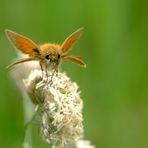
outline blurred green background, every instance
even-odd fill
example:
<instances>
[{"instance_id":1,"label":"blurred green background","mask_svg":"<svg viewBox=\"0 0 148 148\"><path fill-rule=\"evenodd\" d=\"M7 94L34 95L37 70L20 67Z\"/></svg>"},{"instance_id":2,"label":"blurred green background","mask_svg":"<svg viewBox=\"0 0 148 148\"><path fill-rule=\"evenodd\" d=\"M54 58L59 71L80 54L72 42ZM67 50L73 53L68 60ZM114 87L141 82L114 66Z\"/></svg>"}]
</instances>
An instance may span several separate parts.
<instances>
[{"instance_id":1,"label":"blurred green background","mask_svg":"<svg viewBox=\"0 0 148 148\"><path fill-rule=\"evenodd\" d=\"M29 37L37 43L52 42L57 42L61 43L65 38L79 27L84 26L85 30L83 35L75 45L71 53L82 56L87 65L86 70L69 62L62 62L62 71L66 71L71 78L78 83L82 92L81 95L84 101L84 116L85 138L98 148L148 148L148 9L146 0L73 0L75 1L66 0L0 0L0 52L0 113L0 148L20 148L23 140L23 113L22 96L15 88L9 76L8 72L5 68L16 55L15 51L8 41L4 33L4 29L8 28ZM34 130L33 139L34 148L47 148L49 146L41 140L37 130Z\"/></svg>"}]
</instances>

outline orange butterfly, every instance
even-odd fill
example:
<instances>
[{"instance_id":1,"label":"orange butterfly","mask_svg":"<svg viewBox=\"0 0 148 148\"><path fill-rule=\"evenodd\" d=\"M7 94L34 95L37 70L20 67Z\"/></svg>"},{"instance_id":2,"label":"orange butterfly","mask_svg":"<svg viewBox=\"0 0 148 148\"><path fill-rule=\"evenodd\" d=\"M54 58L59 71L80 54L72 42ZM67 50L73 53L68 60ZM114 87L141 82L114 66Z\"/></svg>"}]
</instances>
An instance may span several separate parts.
<instances>
[{"instance_id":1,"label":"orange butterfly","mask_svg":"<svg viewBox=\"0 0 148 148\"><path fill-rule=\"evenodd\" d=\"M58 73L58 69L61 59L69 61L71 61L78 64L83 67L86 67L86 65L82 60L80 56L67 55L66 53L70 50L73 44L80 36L83 30L83 28L80 28L66 38L62 44L56 44L46 43L39 46L30 39L26 37L7 29L5 31L8 38L11 41L15 48L16 48L22 52L23 53L29 55L29 57L15 62L8 66L8 68L14 66L14 65L26 62L35 60L39 61L39 62L42 72L45 71L47 75L47 70L54 70Z\"/></svg>"}]
</instances>

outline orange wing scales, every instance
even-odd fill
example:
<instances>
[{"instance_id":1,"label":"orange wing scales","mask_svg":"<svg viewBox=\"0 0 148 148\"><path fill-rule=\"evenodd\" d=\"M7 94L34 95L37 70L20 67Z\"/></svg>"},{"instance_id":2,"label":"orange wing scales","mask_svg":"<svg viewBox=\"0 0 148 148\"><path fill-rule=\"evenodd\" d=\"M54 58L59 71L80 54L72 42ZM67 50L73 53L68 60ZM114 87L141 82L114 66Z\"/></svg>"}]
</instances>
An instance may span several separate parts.
<instances>
[{"instance_id":1,"label":"orange wing scales","mask_svg":"<svg viewBox=\"0 0 148 148\"><path fill-rule=\"evenodd\" d=\"M83 61L79 56L65 55L65 56L61 58L64 60L65 60L73 62L80 65L80 66L85 67L86 67L86 65Z\"/></svg>"},{"instance_id":2,"label":"orange wing scales","mask_svg":"<svg viewBox=\"0 0 148 148\"><path fill-rule=\"evenodd\" d=\"M6 33L9 40L10 40L14 47L15 47L21 51L22 52L26 54L28 54L32 56L35 54L33 49L37 49L39 50L38 46L31 40L26 37L12 31L8 30L6 30Z\"/></svg>"},{"instance_id":3,"label":"orange wing scales","mask_svg":"<svg viewBox=\"0 0 148 148\"><path fill-rule=\"evenodd\" d=\"M66 51L70 51L69 50L72 46L75 41L79 38L83 30L83 28L79 28L78 30L73 33L68 37L66 38L62 45L62 49L63 53L68 52Z\"/></svg>"}]
</instances>

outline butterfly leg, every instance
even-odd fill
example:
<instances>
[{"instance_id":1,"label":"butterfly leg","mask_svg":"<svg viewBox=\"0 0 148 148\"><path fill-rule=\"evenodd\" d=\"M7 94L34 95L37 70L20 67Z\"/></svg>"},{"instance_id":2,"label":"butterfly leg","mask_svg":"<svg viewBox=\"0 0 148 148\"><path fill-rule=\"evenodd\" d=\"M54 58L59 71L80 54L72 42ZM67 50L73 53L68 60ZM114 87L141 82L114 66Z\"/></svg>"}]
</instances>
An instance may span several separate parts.
<instances>
[{"instance_id":1,"label":"butterfly leg","mask_svg":"<svg viewBox=\"0 0 148 148\"><path fill-rule=\"evenodd\" d=\"M44 76L44 73L43 64L41 60L40 62L40 66L42 73L42 80Z\"/></svg>"},{"instance_id":2,"label":"butterfly leg","mask_svg":"<svg viewBox=\"0 0 148 148\"><path fill-rule=\"evenodd\" d=\"M48 83L48 76L49 78L48 71L47 67L46 65L45 70L47 81Z\"/></svg>"},{"instance_id":3,"label":"butterfly leg","mask_svg":"<svg viewBox=\"0 0 148 148\"><path fill-rule=\"evenodd\" d=\"M48 77L49 77L48 72L47 66L41 61L40 60L40 65L42 73L42 80L44 76L44 71L46 75L46 79L47 79L46 81L48 82Z\"/></svg>"},{"instance_id":4,"label":"butterfly leg","mask_svg":"<svg viewBox=\"0 0 148 148\"><path fill-rule=\"evenodd\" d=\"M58 66L57 64L55 71L56 72L56 76L58 76L59 68L58 70Z\"/></svg>"}]
</instances>

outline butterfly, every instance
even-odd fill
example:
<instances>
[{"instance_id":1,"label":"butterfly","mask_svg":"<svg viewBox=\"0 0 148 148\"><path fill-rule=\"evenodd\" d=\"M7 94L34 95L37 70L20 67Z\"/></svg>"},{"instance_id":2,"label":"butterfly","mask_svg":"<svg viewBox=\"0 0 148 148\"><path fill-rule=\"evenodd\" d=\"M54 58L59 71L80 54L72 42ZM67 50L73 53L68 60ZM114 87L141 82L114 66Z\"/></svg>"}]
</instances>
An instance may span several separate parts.
<instances>
[{"instance_id":1,"label":"butterfly","mask_svg":"<svg viewBox=\"0 0 148 148\"><path fill-rule=\"evenodd\" d=\"M21 59L9 65L7 68L9 68L18 64L30 61L39 61L39 62L42 72L45 71L47 76L48 76L48 70L58 72L59 66L61 62L61 60L70 61L79 65L83 67L86 67L86 65L80 56L69 55L67 54L71 49L76 40L78 39L83 31L83 28L80 28L74 32L66 38L62 44L58 44L46 43L39 45L38 45L30 39L26 37L8 29L5 30L7 36L9 40L16 49L29 56L27 58Z\"/></svg>"}]
</instances>

